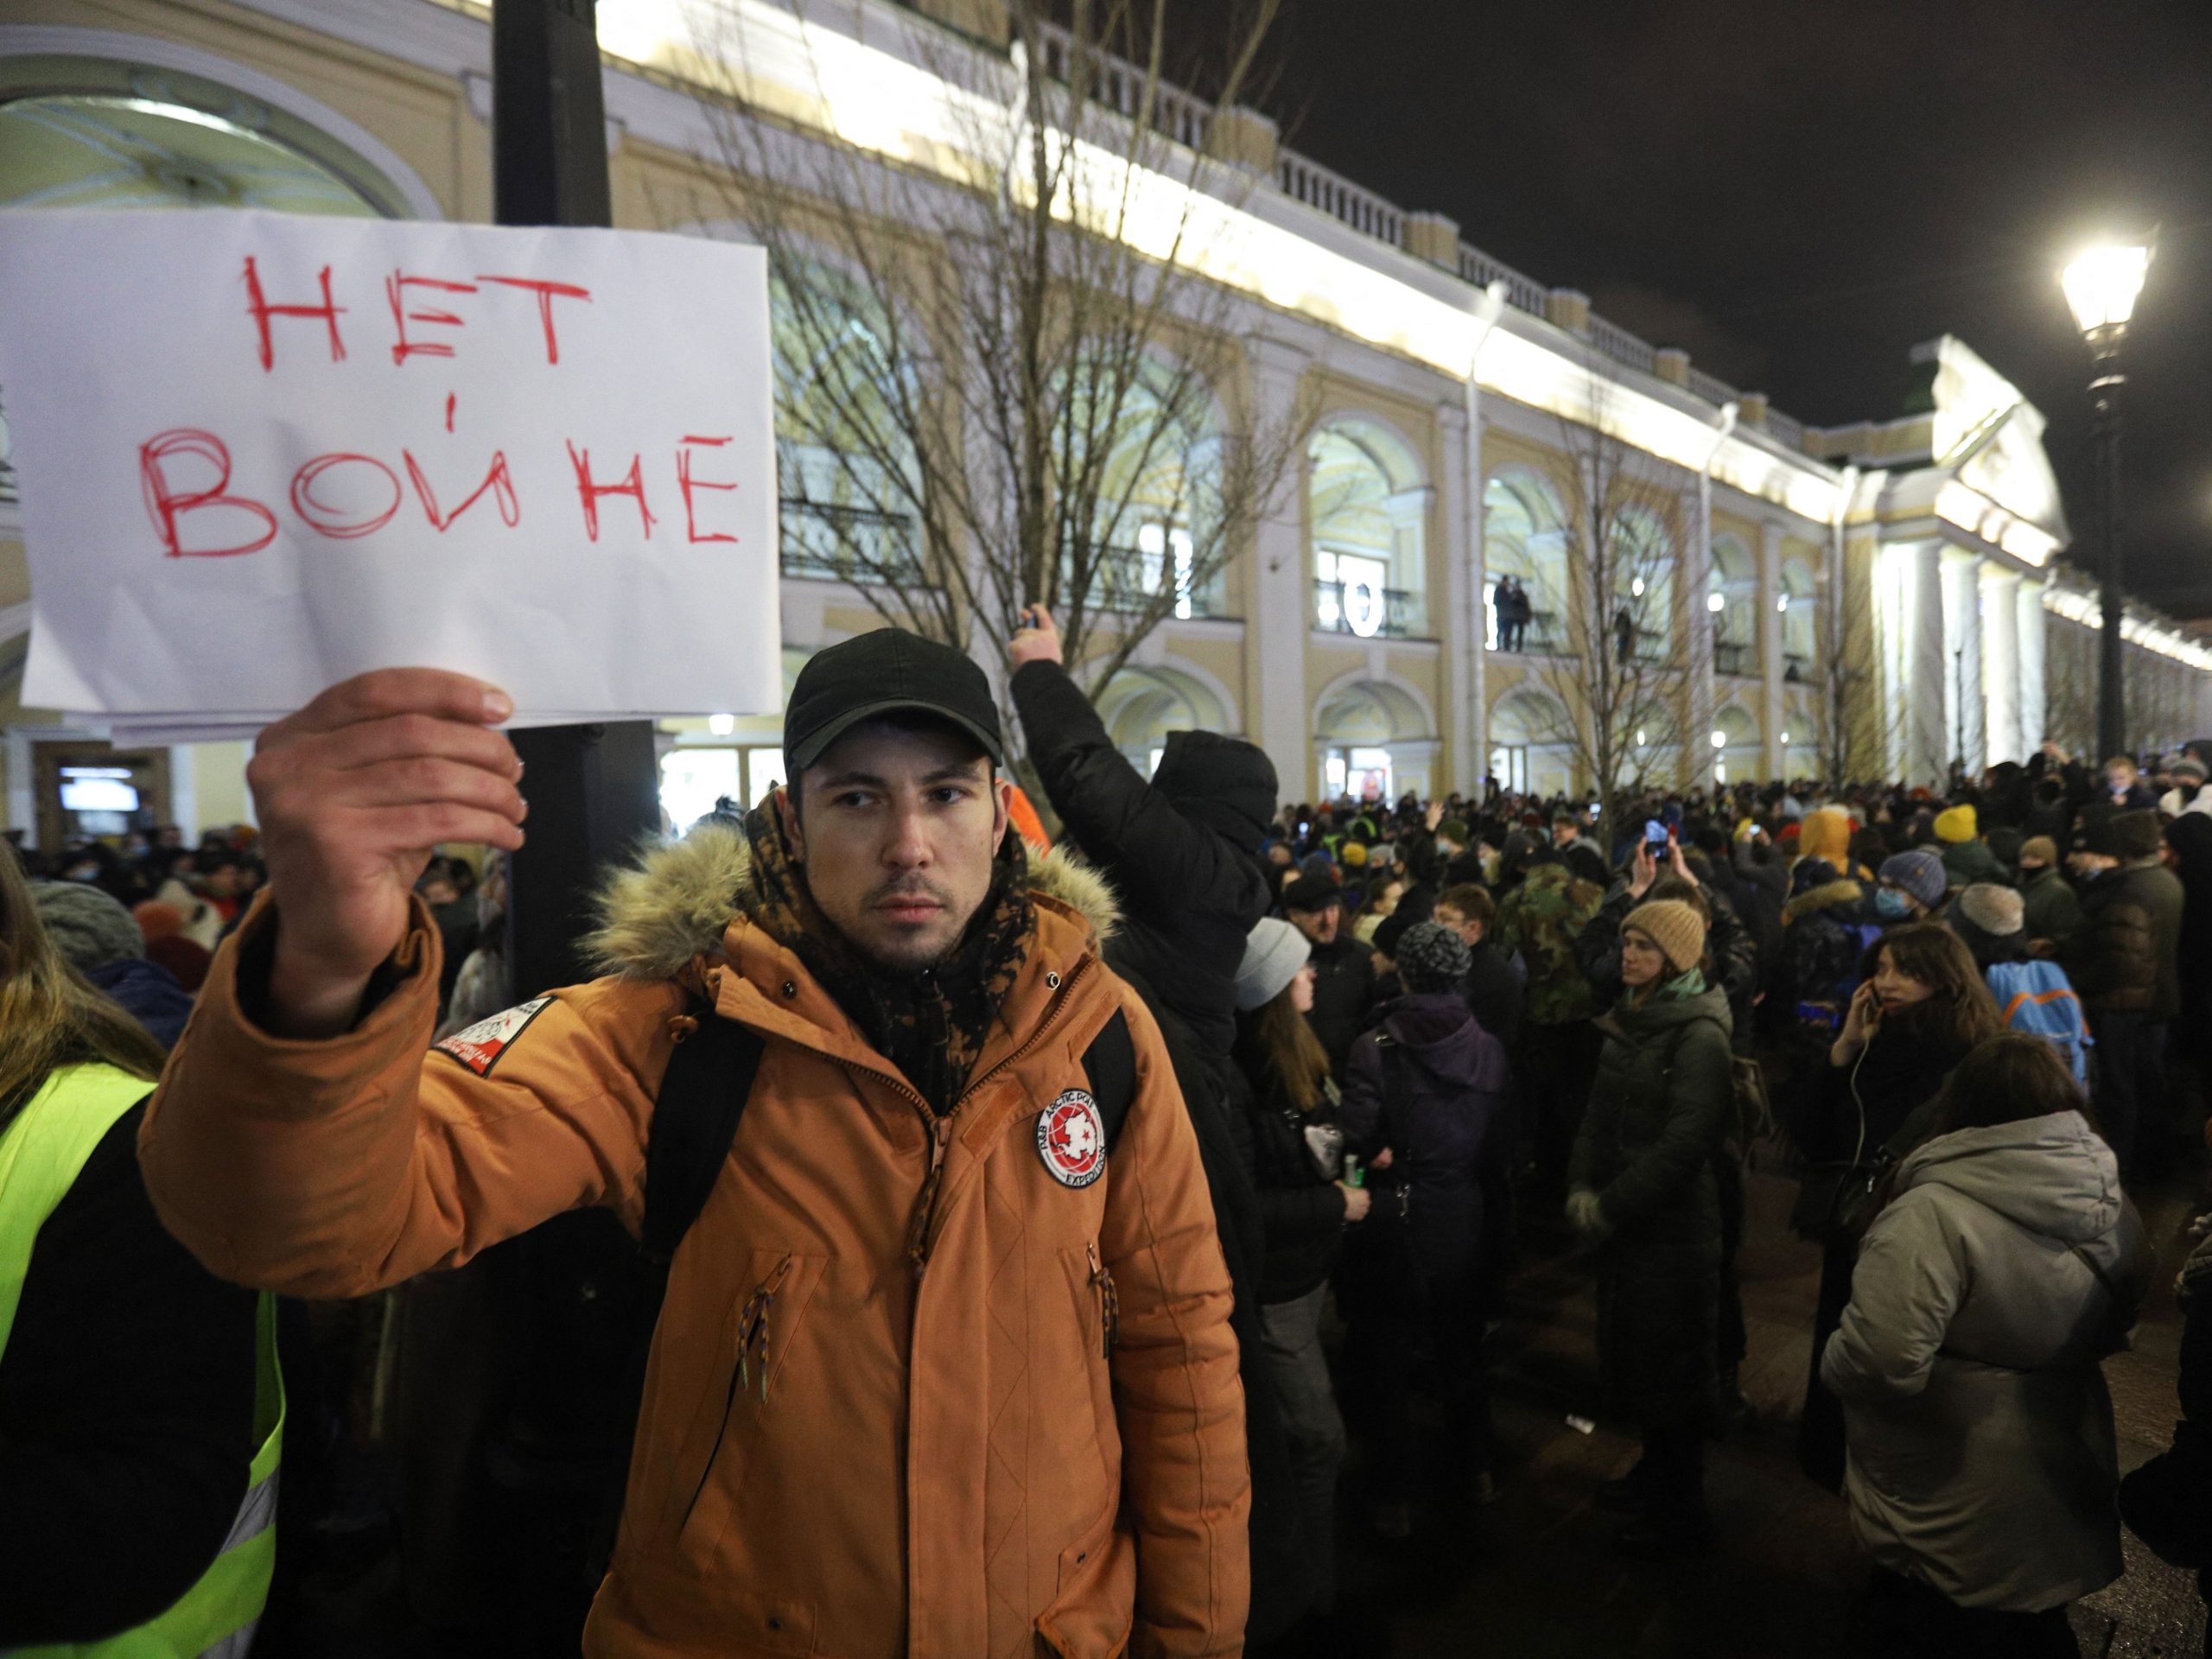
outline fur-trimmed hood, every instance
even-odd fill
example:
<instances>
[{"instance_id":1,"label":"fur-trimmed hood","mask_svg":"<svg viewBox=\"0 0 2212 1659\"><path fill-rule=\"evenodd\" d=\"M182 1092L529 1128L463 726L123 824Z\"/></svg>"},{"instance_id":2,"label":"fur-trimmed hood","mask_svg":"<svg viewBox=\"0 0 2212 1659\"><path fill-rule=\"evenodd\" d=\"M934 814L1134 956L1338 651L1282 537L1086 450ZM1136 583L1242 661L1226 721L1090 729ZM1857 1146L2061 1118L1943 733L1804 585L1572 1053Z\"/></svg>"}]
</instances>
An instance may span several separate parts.
<instances>
[{"instance_id":1,"label":"fur-trimmed hood","mask_svg":"<svg viewBox=\"0 0 2212 1659\"><path fill-rule=\"evenodd\" d=\"M749 846L741 830L723 823L702 823L681 839L667 839L649 848L638 863L613 873L604 880L594 903L599 924L582 941L588 958L600 971L633 979L673 978L696 957L717 955L730 922L749 911L754 891ZM1117 899L1103 877L1066 850L1058 847L1041 855L1031 852L1027 864L1031 894L1058 903L1086 920L1101 946L1116 932L1121 918Z\"/></svg>"},{"instance_id":2,"label":"fur-trimmed hood","mask_svg":"<svg viewBox=\"0 0 2212 1659\"><path fill-rule=\"evenodd\" d=\"M1783 906L1783 921L1786 927L1814 912L1864 905L1867 891L1859 881L1847 878L1840 878L1811 888L1789 899Z\"/></svg>"}]
</instances>

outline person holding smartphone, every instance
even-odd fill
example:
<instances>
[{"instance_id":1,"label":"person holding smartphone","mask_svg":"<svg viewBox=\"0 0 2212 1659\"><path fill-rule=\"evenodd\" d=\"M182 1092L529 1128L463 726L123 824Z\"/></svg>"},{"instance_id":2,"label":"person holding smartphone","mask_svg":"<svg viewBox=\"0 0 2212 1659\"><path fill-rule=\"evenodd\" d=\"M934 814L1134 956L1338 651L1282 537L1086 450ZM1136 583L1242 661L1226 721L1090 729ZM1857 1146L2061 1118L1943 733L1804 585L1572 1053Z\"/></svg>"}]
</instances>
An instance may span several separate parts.
<instances>
[{"instance_id":1,"label":"person holding smartphone","mask_svg":"<svg viewBox=\"0 0 2212 1659\"><path fill-rule=\"evenodd\" d=\"M1842 1025L1802 1105L1795 1131L1802 1151L1813 1163L1855 1168L1874 1159L1886 1147L1900 1153L1918 1138L1914 1115L1936 1096L1951 1071L1973 1047L2003 1029L2003 1020L1968 948L1952 931L1938 923L1916 923L1891 929L1867 954L1863 981L1852 994ZM1840 1491L1844 1471L1844 1423L1840 1404L1821 1380L1818 1361L1849 1300L1858 1239L1832 1224L1825 1229L1823 1271L1816 1307L1812 1365L1798 1442L1799 1464L1809 1478Z\"/></svg>"}]
</instances>

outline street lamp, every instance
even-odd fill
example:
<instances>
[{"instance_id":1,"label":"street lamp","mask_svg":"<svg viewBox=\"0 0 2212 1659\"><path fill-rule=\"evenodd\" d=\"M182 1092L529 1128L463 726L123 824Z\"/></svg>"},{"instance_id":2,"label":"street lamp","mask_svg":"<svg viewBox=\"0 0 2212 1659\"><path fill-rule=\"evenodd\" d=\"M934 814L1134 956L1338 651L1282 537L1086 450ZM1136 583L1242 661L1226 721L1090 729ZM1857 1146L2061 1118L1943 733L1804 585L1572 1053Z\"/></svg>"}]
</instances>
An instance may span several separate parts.
<instances>
[{"instance_id":1,"label":"street lamp","mask_svg":"<svg viewBox=\"0 0 2212 1659\"><path fill-rule=\"evenodd\" d=\"M2123 550L2120 461L2119 394L2125 379L2119 365L2119 353L2154 251L2150 238L2139 241L2101 245L2084 251L2064 269L2060 282L2077 323L2092 352L2094 366L2090 386L2097 451L2103 533L2101 553L2099 736L2101 754L2108 757L2126 750L2122 634L2125 599L2121 583Z\"/></svg>"}]
</instances>

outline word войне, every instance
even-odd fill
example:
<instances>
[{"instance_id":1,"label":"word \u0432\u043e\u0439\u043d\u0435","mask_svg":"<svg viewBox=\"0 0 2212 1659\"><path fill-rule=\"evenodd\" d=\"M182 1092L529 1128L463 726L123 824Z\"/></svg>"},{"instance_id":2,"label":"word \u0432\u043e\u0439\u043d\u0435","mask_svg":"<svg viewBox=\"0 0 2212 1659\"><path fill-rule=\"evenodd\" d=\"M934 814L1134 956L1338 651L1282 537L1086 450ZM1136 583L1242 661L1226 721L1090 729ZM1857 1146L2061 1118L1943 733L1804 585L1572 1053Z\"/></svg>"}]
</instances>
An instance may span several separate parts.
<instances>
[{"instance_id":1,"label":"word \u0432\u043e\u0439\u043d\u0435","mask_svg":"<svg viewBox=\"0 0 2212 1659\"><path fill-rule=\"evenodd\" d=\"M511 529L521 523L523 506L505 450L494 449L484 474L464 496L448 482L448 506L416 455L402 447L397 470L376 456L338 450L317 455L296 469L282 499L306 528L328 539L351 540L374 535L400 514L411 494L430 530L443 534L488 494L501 521ZM263 499L233 491L230 448L217 434L192 427L161 431L139 446L140 470L144 502L163 551L169 557L224 557L253 553L270 544L280 531L277 511ZM453 339L430 331L466 329L469 320L414 296L532 296L547 365L561 363L557 303L590 303L592 293L579 285L510 276L479 275L465 282L392 271L383 284L392 319L392 362L454 357ZM248 255L242 269L260 367L272 372L276 360L275 320L321 321L332 362L346 361L346 347L328 264L319 270L319 303L276 303L267 297L256 259ZM594 471L588 449L566 443L583 526L589 541L600 540L601 500L626 497L635 505L642 536L649 540L658 518L650 508L643 455L633 451L625 469L605 482ZM736 536L702 528L698 493L736 491L737 483L694 475L695 458L731 443L730 435L685 435L677 444L671 463L688 543L735 543ZM445 399L445 430L454 431L456 397Z\"/></svg>"}]
</instances>

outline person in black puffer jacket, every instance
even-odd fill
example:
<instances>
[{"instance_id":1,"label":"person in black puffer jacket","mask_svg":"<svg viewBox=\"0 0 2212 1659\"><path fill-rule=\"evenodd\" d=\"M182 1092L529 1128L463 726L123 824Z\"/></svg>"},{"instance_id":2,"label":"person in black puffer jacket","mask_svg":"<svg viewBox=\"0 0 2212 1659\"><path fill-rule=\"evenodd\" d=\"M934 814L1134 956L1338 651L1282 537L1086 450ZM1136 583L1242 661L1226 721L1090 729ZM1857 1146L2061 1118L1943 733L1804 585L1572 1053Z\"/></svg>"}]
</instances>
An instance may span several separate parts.
<instances>
[{"instance_id":1,"label":"person in black puffer jacket","mask_svg":"<svg viewBox=\"0 0 2212 1659\"><path fill-rule=\"evenodd\" d=\"M1348 1225L1368 1214L1370 1194L1341 1181L1341 1132L1334 1123L1337 1094L1324 1052L1307 1022L1314 980L1306 938L1286 922L1270 917L1255 925L1238 982L1237 1074L1232 1084L1232 1132L1257 1192L1266 1231L1259 1276L1262 1342L1281 1412L1299 1500L1301 1567L1310 1577L1312 1612L1325 1614L1333 1610L1335 1492L1345 1449L1344 1432L1319 1336L1329 1284Z\"/></svg>"},{"instance_id":2,"label":"person in black puffer jacket","mask_svg":"<svg viewBox=\"0 0 2212 1659\"><path fill-rule=\"evenodd\" d=\"M1492 1446L1481 1335L1510 1255L1510 1158L1512 1137L1506 1052L1471 1016L1461 989L1468 965L1468 948L1454 931L1433 921L1407 930L1395 958L1404 993L1382 1010L1379 1025L1354 1042L1344 1080L1342 1116L1348 1145L1371 1160L1376 1210L1348 1248L1341 1290L1347 1321L1346 1391L1376 1463L1376 1528L1389 1537L1408 1535L1414 1474L1424 1464L1442 1474L1452 1496L1484 1503L1491 1496ZM1447 1444L1438 1449L1417 1445L1405 1403L1422 1346L1431 1346L1445 1383Z\"/></svg>"},{"instance_id":3,"label":"person in black puffer jacket","mask_svg":"<svg viewBox=\"0 0 2212 1659\"><path fill-rule=\"evenodd\" d=\"M1706 981L1705 922L1691 905L1671 899L1637 906L1622 923L1624 996L1596 1025L1604 1044L1590 1100L1570 1165L1567 1216L1578 1232L1598 1247L1598 1353L1610 1402L1639 1425L1644 1453L1630 1474L1603 1489L1602 1502L1628 1516L1616 1540L1623 1553L1658 1560L1708 1550L1713 1534L1702 1493L1702 1437L1714 1375L1722 1221L1713 1166L1732 1109L1731 1023L1726 996Z\"/></svg>"},{"instance_id":4,"label":"person in black puffer jacket","mask_svg":"<svg viewBox=\"0 0 2212 1659\"><path fill-rule=\"evenodd\" d=\"M1032 607L1009 649L1014 704L1046 798L1076 848L1109 879L1122 909L1119 926L1103 950L1107 963L1137 991L1157 1018L1198 1143L1233 1294L1232 1324L1238 1336L1252 1485L1249 1641L1262 1643L1286 1631L1306 1606L1313 1585L1299 1563L1298 1510L1289 1454L1262 1341L1258 1274L1263 1231L1256 1196L1230 1137L1236 983L1249 931L1270 904L1259 851L1276 810L1274 766L1255 746L1204 732L1174 732L1150 783L1116 750L1093 707L1062 666L1059 635L1045 607Z\"/></svg>"}]
</instances>

